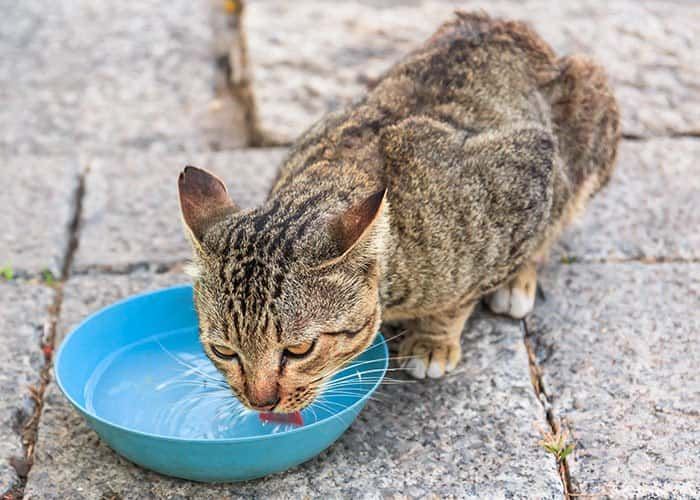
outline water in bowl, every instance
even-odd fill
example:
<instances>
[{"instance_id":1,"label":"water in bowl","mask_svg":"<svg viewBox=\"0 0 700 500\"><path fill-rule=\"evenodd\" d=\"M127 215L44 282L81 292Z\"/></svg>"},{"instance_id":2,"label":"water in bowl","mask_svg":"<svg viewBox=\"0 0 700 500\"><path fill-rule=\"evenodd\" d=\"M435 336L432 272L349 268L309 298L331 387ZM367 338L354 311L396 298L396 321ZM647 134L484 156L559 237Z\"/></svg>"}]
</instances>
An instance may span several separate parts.
<instances>
[{"instance_id":1,"label":"water in bowl","mask_svg":"<svg viewBox=\"0 0 700 500\"><path fill-rule=\"evenodd\" d=\"M231 392L225 380L204 353L199 343L192 340L197 336L196 328L188 328L147 338L122 348L103 360L93 373L85 386L85 403L88 410L114 423L134 430L163 436L193 439L215 439L257 436L285 431L295 427L291 425L261 421L257 412L246 409ZM363 391L373 380L371 367L364 367L361 357L334 377L327 391L300 413L305 426L325 418L340 418L335 414L360 399Z\"/></svg>"}]
</instances>

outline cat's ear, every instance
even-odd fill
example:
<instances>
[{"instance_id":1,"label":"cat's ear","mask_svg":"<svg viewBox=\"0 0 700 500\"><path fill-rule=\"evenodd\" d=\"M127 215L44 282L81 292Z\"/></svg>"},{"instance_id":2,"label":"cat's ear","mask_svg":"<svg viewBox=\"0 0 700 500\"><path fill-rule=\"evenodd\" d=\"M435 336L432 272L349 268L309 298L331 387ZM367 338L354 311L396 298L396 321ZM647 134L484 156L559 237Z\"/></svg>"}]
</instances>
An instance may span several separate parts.
<instances>
[{"instance_id":1,"label":"cat's ear","mask_svg":"<svg viewBox=\"0 0 700 500\"><path fill-rule=\"evenodd\" d=\"M378 224L386 203L386 188L371 195L348 209L343 213L332 219L328 227L332 245L334 249L332 257L324 261L319 267L325 267L341 261L355 248L360 244L369 240L370 235Z\"/></svg>"},{"instance_id":2,"label":"cat's ear","mask_svg":"<svg viewBox=\"0 0 700 500\"><path fill-rule=\"evenodd\" d=\"M204 170L188 165L180 174L178 180L178 188L181 212L184 223L190 234L194 243L199 244L207 230L214 224L238 209L229 196L225 184L219 178Z\"/></svg>"}]
</instances>

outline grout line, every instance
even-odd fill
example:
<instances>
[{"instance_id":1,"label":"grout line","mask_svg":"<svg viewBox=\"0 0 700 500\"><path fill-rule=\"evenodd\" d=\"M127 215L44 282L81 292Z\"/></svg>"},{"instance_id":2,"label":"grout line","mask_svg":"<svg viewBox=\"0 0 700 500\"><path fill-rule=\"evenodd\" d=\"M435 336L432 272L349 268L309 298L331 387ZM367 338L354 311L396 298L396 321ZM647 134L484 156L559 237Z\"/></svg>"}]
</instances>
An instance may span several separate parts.
<instances>
[{"instance_id":1,"label":"grout line","mask_svg":"<svg viewBox=\"0 0 700 500\"><path fill-rule=\"evenodd\" d=\"M221 65L226 73L228 88L233 98L243 109L246 132L246 145L252 147L263 147L268 144L261 130L249 64L249 56L247 48L247 39L243 23L243 17L245 6L243 0L238 0L231 3L234 7L230 14L230 25L233 36L227 56L221 60Z\"/></svg>"},{"instance_id":2,"label":"grout line","mask_svg":"<svg viewBox=\"0 0 700 500\"><path fill-rule=\"evenodd\" d=\"M116 266L101 264L92 264L72 269L71 276L80 276L92 274L98 274L118 276L123 275L127 275L141 271L157 274L163 274L180 272L184 274L184 268L190 260L178 260L170 262L160 262L144 261L134 262Z\"/></svg>"},{"instance_id":3,"label":"grout line","mask_svg":"<svg viewBox=\"0 0 700 500\"><path fill-rule=\"evenodd\" d=\"M39 347L44 356L44 363L40 370L38 384L29 388L31 397L34 402L34 409L22 426L22 442L24 449L24 467L20 475L21 483L12 498L20 499L24 497L24 491L29 473L33 464L35 446L37 441L40 420L43 410L44 399L47 388L51 381L51 372L53 368L53 356L55 347L58 320L60 316L64 294L64 285L70 275L73 259L79 243L80 223L82 215L83 200L85 193L85 181L89 171L89 165L79 174L78 183L73 198L73 214L68 227L69 241L63 261L61 272L60 281L52 287L56 290L56 295L48 311L49 315L44 327L44 333L40 340Z\"/></svg>"},{"instance_id":4,"label":"grout line","mask_svg":"<svg viewBox=\"0 0 700 500\"><path fill-rule=\"evenodd\" d=\"M559 259L559 263L563 265L582 264L631 264L635 263L651 265L660 264L696 264L700 263L700 257L692 257L688 258L680 257L654 256L641 256L617 258L595 258L591 259L581 258L574 255L570 256L564 256Z\"/></svg>"},{"instance_id":5,"label":"grout line","mask_svg":"<svg viewBox=\"0 0 700 500\"><path fill-rule=\"evenodd\" d=\"M255 148L276 147L282 147L291 145L290 141L281 140L272 136L263 129L260 122L255 94L252 74L249 62L249 57L247 37L244 25L245 0L237 0L231 3L236 7L230 12L231 26L233 37L229 50L227 58L220 62L226 72L229 91L234 99L243 109L247 140L247 147Z\"/></svg>"},{"instance_id":6,"label":"grout line","mask_svg":"<svg viewBox=\"0 0 700 500\"><path fill-rule=\"evenodd\" d=\"M81 222L86 185L86 179L90 171L89 164L79 175L78 185L74 197L74 207L73 216L69 225L69 242L66 254L63 260L63 267L61 271L61 281L65 282L68 278L70 274L74 256L77 250L79 242L79 235L81 227Z\"/></svg>"},{"instance_id":7,"label":"grout line","mask_svg":"<svg viewBox=\"0 0 700 500\"><path fill-rule=\"evenodd\" d=\"M659 139L679 139L690 138L695 139L700 138L700 130L690 130L686 131L671 132L666 134L658 134L648 135L629 133L621 133L621 139L634 142L644 142Z\"/></svg>"},{"instance_id":8,"label":"grout line","mask_svg":"<svg viewBox=\"0 0 700 500\"><path fill-rule=\"evenodd\" d=\"M533 347L529 340L531 336L525 319L520 319L521 327L524 333L523 340L527 352L530 371L531 380L536 397L542 406L545 413L546 420L551 432L555 434L561 432L561 422L555 416L551 406L549 397L544 387L541 368L539 367ZM557 462L557 468L564 492L564 499L570 500L577 495L573 491L567 458Z\"/></svg>"}]
</instances>

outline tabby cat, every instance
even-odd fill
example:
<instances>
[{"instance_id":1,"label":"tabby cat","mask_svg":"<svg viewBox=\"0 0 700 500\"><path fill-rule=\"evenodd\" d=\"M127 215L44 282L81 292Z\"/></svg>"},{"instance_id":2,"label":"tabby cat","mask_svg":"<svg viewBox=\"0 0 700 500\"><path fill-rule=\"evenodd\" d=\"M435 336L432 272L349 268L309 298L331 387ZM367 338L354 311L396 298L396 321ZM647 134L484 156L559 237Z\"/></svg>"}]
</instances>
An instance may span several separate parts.
<instances>
[{"instance_id":1,"label":"tabby cat","mask_svg":"<svg viewBox=\"0 0 700 500\"><path fill-rule=\"evenodd\" d=\"M545 258L553 242L589 199L610 178L619 138L619 117L616 103L601 68L579 55L560 58L526 24L489 18L483 14L457 13L454 19L444 24L424 45L389 70L364 97L346 109L326 115L298 139L287 156L266 202L255 210L239 210L218 177L190 166L178 177L182 216L194 249L193 269L195 297L204 349L245 406L262 411L291 412L309 405L332 373L371 344L382 320L399 321L407 331L399 355L410 357L406 367L413 376L437 378L454 369L460 358L460 334L477 301L483 298L494 312L520 318L532 311L536 286L536 264Z\"/></svg>"}]
</instances>

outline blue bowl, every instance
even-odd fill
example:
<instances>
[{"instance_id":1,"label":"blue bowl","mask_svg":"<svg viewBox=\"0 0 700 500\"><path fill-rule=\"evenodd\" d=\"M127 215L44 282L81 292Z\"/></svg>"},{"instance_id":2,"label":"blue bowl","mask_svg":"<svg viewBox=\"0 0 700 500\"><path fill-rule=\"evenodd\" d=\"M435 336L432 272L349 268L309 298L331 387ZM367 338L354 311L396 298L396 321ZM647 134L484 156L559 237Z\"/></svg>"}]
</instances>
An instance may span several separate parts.
<instances>
[{"instance_id":1,"label":"blue bowl","mask_svg":"<svg viewBox=\"0 0 700 500\"><path fill-rule=\"evenodd\" d=\"M332 444L351 424L381 381L389 364L387 346L380 333L369 348L338 373L315 403L302 411L303 425L263 422L257 413L245 409L231 394L221 376L206 357L198 341L197 320L192 301L192 287L184 285L131 297L99 311L88 318L66 338L56 356L55 373L58 385L69 400L107 444L130 461L164 474L192 480L225 482L252 479L287 469L310 459Z\"/></svg>"}]
</instances>

